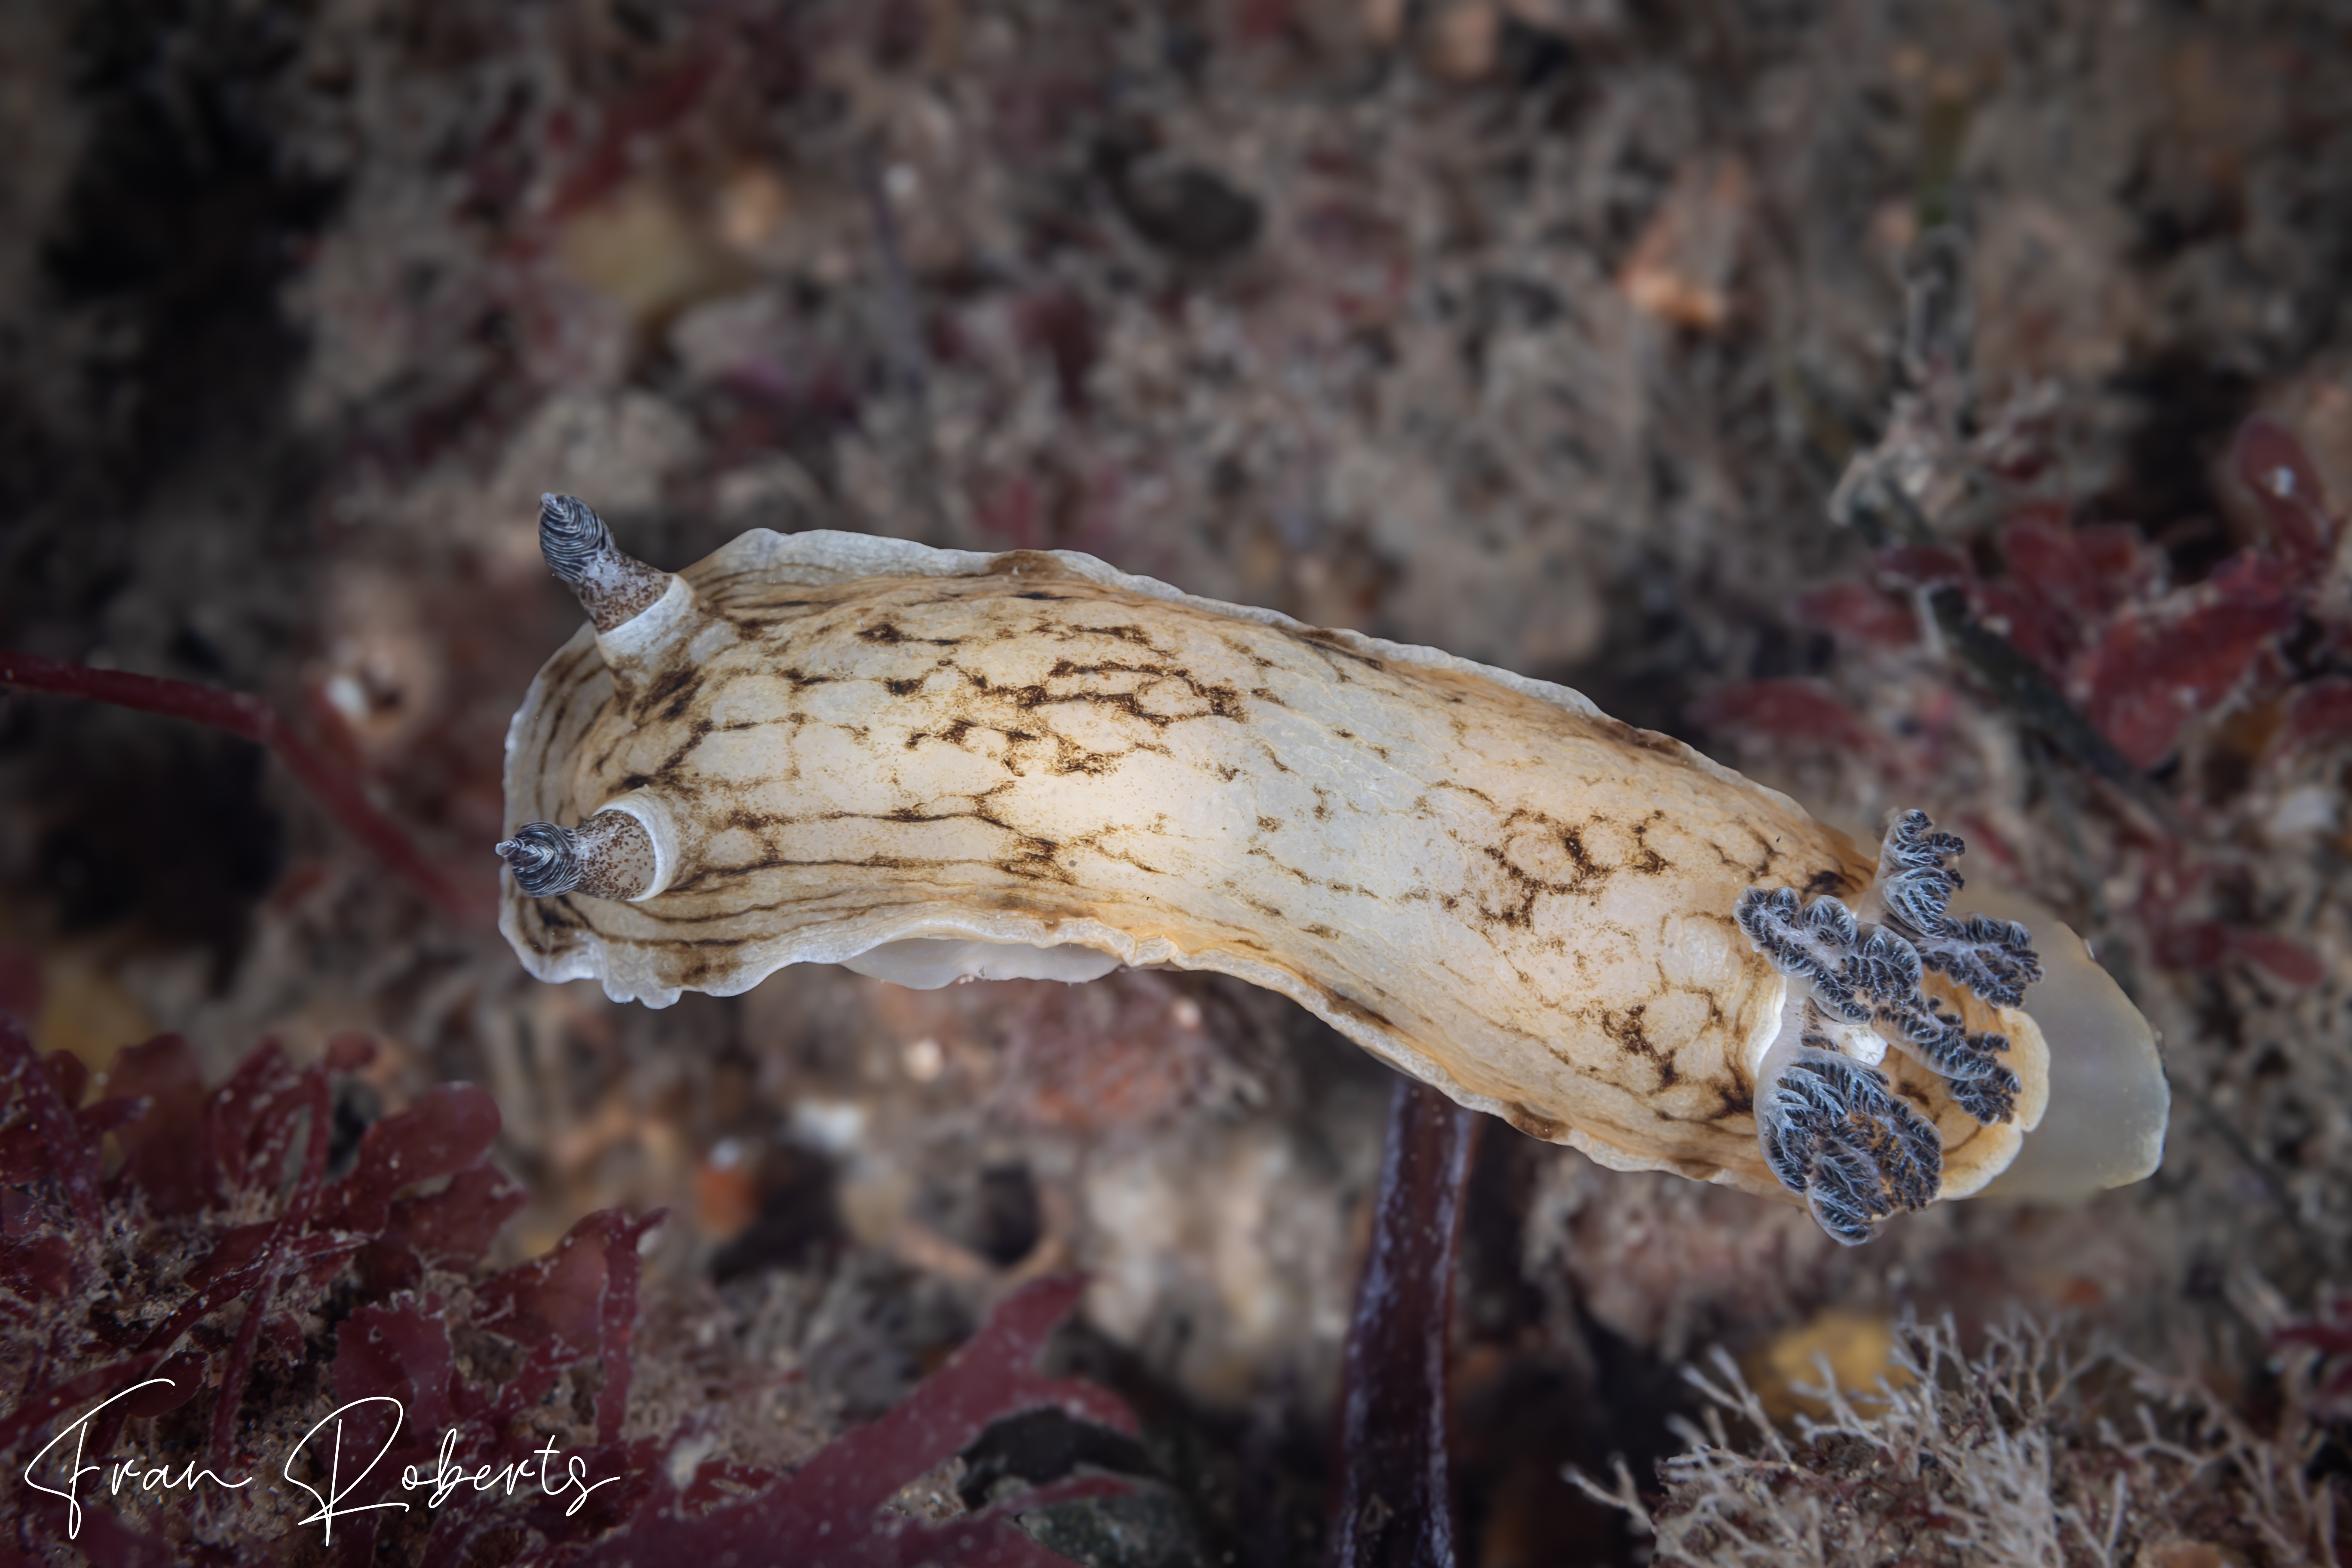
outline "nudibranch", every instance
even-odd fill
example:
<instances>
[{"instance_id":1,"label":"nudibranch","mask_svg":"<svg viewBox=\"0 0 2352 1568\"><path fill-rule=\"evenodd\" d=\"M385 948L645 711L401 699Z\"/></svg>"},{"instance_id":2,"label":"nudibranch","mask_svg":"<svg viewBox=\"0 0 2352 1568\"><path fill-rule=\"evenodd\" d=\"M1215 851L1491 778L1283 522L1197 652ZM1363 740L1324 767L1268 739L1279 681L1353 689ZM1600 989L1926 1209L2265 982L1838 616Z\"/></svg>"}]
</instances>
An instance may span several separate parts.
<instances>
[{"instance_id":1,"label":"nudibranch","mask_svg":"<svg viewBox=\"0 0 2352 1568\"><path fill-rule=\"evenodd\" d=\"M1894 1213L1982 1191L2015 1162L2032 1168L2022 1196L2068 1197L2148 1174L2162 1151L2164 1083L2149 1028L2065 929L1953 912L1960 843L1916 813L1898 816L1875 858L1794 804L1667 737L1612 720L1575 691L1444 655L1196 597L1071 552L973 554L848 533L751 531L675 575L629 559L586 503L550 495L540 518L542 549L591 621L539 672L507 740L504 931L529 971L547 981L595 977L614 998L667 1006L685 989L731 995L791 963L832 963L915 987L974 978L1094 979L1122 964L1217 971L1286 994L1395 1068L1615 1169L1658 1169L1804 1201L1832 1237L1857 1243ZM2064 950L2046 970L2034 942Z\"/></svg>"}]
</instances>

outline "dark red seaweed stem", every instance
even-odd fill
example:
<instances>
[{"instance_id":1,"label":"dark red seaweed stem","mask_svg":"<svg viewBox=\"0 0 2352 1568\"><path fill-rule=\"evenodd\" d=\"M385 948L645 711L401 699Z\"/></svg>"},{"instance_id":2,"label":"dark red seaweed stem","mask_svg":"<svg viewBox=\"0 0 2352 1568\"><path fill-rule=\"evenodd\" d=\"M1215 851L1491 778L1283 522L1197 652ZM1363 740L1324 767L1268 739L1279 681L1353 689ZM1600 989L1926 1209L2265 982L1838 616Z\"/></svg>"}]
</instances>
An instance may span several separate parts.
<instances>
[{"instance_id":1,"label":"dark red seaweed stem","mask_svg":"<svg viewBox=\"0 0 2352 1568\"><path fill-rule=\"evenodd\" d=\"M0 650L0 685L91 700L203 723L268 748L341 826L449 919L473 924L485 918L485 905L454 885L417 847L404 830L368 799L361 781L314 748L260 698L165 678L89 668L12 650Z\"/></svg>"},{"instance_id":2,"label":"dark red seaweed stem","mask_svg":"<svg viewBox=\"0 0 2352 1568\"><path fill-rule=\"evenodd\" d=\"M1460 1555L1449 1460L1447 1382L1450 1306L1462 1205L1482 1117L1454 1104L1434 1089L1400 1078L1392 1094L1370 1246L1360 1282L1344 1361L1339 1462L1328 1562L1335 1568L1452 1568Z\"/></svg>"}]
</instances>

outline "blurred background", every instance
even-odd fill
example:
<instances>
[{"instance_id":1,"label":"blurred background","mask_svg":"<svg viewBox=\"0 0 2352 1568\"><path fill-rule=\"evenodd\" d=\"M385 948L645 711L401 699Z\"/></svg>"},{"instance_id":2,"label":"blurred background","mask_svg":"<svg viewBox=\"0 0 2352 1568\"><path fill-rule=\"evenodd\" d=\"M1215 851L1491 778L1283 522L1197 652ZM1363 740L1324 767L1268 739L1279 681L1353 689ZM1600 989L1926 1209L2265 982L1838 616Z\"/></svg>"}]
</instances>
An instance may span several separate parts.
<instances>
[{"instance_id":1,"label":"blurred background","mask_svg":"<svg viewBox=\"0 0 2352 1568\"><path fill-rule=\"evenodd\" d=\"M0 0L0 646L263 695L364 786L479 908L495 894L503 730L533 672L581 618L536 552L537 494L586 497L637 556L676 568L750 528L859 530L970 550L1075 549L1183 587L1561 680L1869 834L1889 807L1920 805L1970 840L1969 873L2041 899L2091 937L2160 1031L2176 1091L2170 1156L2158 1178L2081 1206L1942 1205L1845 1252L1793 1209L1664 1176L1619 1175L1496 1125L1475 1175L1454 1323L1459 1483L1475 1563L1631 1562L1637 1541L1560 1473L1670 1452L1682 1363L1722 1343L1781 1415L1819 1350L1859 1386L1881 1373L1899 1318L2066 1312L2252 1409L2265 1395L2265 1333L2322 1306L2352 1253L2352 943L2342 777L2352 754L2352 571L2325 529L2304 540L2229 471L2232 433L2257 414L2299 437L2310 482L2352 495L2352 11L2323 4L1849 4L1837 0ZM538 1254L592 1208L665 1206L640 1354L717 1414L711 1452L782 1465L897 1400L1013 1285L1072 1262L1094 1271L1080 1336L1242 1562L1312 1560L1338 1364L1366 1230L1388 1074L1287 1003L1210 977L1154 973L914 993L819 967L658 1013L528 980L489 923L435 907L355 843L255 746L176 721L13 694L0 699L0 1002L94 1070L159 1030L184 1033L217 1079L265 1036L308 1061L344 1029L381 1042L337 1104L357 1127L461 1079L496 1096L499 1163L530 1189L493 1260ZM2112 750L2086 749L1966 657L1936 596L2008 640Z\"/></svg>"}]
</instances>

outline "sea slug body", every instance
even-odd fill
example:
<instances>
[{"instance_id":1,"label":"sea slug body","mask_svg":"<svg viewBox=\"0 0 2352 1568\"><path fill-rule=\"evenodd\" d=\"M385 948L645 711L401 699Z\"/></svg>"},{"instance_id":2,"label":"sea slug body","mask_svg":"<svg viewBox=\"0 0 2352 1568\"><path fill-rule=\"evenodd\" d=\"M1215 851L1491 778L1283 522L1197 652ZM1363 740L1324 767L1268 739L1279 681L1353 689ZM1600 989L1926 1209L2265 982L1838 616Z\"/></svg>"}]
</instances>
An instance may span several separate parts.
<instances>
[{"instance_id":1,"label":"sea slug body","mask_svg":"<svg viewBox=\"0 0 2352 1568\"><path fill-rule=\"evenodd\" d=\"M592 621L541 670L508 737L505 932L530 971L548 981L596 977L614 998L666 1006L686 989L735 994L787 963L828 961L912 985L982 977L1093 978L1120 964L1213 970L1286 994L1384 1060L1470 1105L1620 1169L1658 1169L1808 1201L1831 1234L1859 1241L1890 1213L1978 1190L2011 1162L2047 1100L2050 1045L2031 1016L2033 951L2021 926L1948 915L1957 842L1904 817L1884 863L1789 801L1664 736L1614 721L1573 691L1443 655L1202 599L1071 552L967 553L841 532L750 532L673 577L627 559L583 502L548 497L541 531L551 565L578 589ZM2118 1038L2116 1073L2145 1075L2155 1050L2127 1003L2100 995L2076 1010ZM2137 1146L2113 1152L2095 1186L2151 1158ZM2073 1177L2060 1167L2034 1194L2059 1196Z\"/></svg>"}]
</instances>

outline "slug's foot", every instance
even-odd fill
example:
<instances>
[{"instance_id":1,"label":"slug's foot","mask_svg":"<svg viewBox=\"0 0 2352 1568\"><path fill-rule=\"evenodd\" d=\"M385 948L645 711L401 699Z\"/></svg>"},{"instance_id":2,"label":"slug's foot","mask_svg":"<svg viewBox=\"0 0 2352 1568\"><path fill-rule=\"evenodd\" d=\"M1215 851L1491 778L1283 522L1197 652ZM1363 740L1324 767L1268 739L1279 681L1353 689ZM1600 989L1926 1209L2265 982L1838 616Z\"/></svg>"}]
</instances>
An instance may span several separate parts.
<instances>
[{"instance_id":1,"label":"slug's foot","mask_svg":"<svg viewBox=\"0 0 2352 1568\"><path fill-rule=\"evenodd\" d=\"M615 629L662 598L671 580L670 576L621 552L605 523L583 500L550 493L541 495L539 535L543 557L552 574L571 585L599 633Z\"/></svg>"},{"instance_id":2,"label":"slug's foot","mask_svg":"<svg viewBox=\"0 0 2352 1568\"><path fill-rule=\"evenodd\" d=\"M643 823L628 811L606 810L596 814L575 831L548 823L533 823L518 829L514 837L493 847L513 871L519 889L530 897L545 898L578 891L593 896L625 900L640 897L653 885L656 868L653 841Z\"/></svg>"},{"instance_id":3,"label":"slug's foot","mask_svg":"<svg viewBox=\"0 0 2352 1568\"><path fill-rule=\"evenodd\" d=\"M1886 1079L1875 1069L1835 1051L1783 1042L1768 1053L1755 1100L1759 1133L1766 1161L1785 1187L1804 1196L1818 1224L1841 1244L1859 1245L1872 1239L1880 1225L1895 1213L1922 1208L1934 1199L1941 1184L1941 1142L1934 1126L1888 1089Z\"/></svg>"}]
</instances>

